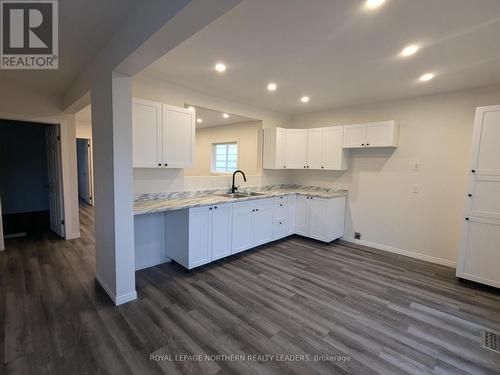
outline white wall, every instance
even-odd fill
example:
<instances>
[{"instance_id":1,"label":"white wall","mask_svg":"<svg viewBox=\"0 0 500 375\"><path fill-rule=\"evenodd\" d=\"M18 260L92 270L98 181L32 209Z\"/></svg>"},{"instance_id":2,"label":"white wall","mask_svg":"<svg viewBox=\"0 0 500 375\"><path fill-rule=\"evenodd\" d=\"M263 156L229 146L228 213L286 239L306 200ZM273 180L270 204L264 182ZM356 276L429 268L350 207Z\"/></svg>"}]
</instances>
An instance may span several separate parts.
<instances>
[{"instance_id":1,"label":"white wall","mask_svg":"<svg viewBox=\"0 0 500 375\"><path fill-rule=\"evenodd\" d=\"M76 120L76 138L87 139L92 139L92 126L90 122L85 122Z\"/></svg>"},{"instance_id":2,"label":"white wall","mask_svg":"<svg viewBox=\"0 0 500 375\"><path fill-rule=\"evenodd\" d=\"M133 96L143 99L150 100L183 107L185 104L189 104L261 120L263 127L287 126L288 116L235 103L173 85L168 82L150 79L140 75L133 80ZM185 176L183 169L152 169L134 168L134 193L147 193L192 190L210 188L224 188L231 185L231 176ZM247 186L254 185L263 185L288 182L288 176L286 171L265 171L259 170L257 174L247 176ZM256 155L260 160L260 154Z\"/></svg>"},{"instance_id":3,"label":"white wall","mask_svg":"<svg viewBox=\"0 0 500 375\"><path fill-rule=\"evenodd\" d=\"M397 120L400 124L400 146L396 149L374 149L352 150L352 164L348 172L302 171L293 171L292 182L348 188L349 192L346 226L346 237L352 237L354 231L361 232L363 240L387 247L413 252L414 256L453 265L456 260L463 214L464 198L473 124L476 106L500 104L500 86L489 88L386 102L336 110L304 114L291 117L290 126L299 128L329 126L383 120ZM420 163L420 171L411 170L414 162ZM420 194L412 193L413 185L420 186Z\"/></svg>"}]
</instances>

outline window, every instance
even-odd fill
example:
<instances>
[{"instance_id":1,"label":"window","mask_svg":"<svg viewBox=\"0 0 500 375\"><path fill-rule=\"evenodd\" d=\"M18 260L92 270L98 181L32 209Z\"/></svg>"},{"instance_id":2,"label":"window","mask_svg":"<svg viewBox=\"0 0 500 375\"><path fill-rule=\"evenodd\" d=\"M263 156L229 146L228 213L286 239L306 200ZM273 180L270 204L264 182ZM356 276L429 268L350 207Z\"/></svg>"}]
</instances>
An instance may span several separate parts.
<instances>
[{"instance_id":1,"label":"window","mask_svg":"<svg viewBox=\"0 0 500 375\"><path fill-rule=\"evenodd\" d=\"M233 173L237 169L238 161L238 147L236 141L231 143L216 143L212 145L212 172L219 173Z\"/></svg>"}]
</instances>

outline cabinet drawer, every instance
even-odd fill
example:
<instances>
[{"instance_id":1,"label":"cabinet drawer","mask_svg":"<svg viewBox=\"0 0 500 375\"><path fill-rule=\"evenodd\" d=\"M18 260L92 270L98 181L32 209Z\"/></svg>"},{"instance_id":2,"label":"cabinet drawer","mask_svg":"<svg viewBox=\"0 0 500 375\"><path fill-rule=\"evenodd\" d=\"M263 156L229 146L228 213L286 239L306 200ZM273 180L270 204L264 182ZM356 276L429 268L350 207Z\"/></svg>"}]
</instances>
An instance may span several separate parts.
<instances>
[{"instance_id":1,"label":"cabinet drawer","mask_svg":"<svg viewBox=\"0 0 500 375\"><path fill-rule=\"evenodd\" d=\"M278 196L273 198L274 200L274 205L277 206L275 205L279 206L281 204L285 205L287 203L288 197L289 196Z\"/></svg>"},{"instance_id":2,"label":"cabinet drawer","mask_svg":"<svg viewBox=\"0 0 500 375\"><path fill-rule=\"evenodd\" d=\"M273 225L273 238L275 239L279 239L287 236L288 234L288 229L287 220L283 218L281 219L275 219Z\"/></svg>"}]
</instances>

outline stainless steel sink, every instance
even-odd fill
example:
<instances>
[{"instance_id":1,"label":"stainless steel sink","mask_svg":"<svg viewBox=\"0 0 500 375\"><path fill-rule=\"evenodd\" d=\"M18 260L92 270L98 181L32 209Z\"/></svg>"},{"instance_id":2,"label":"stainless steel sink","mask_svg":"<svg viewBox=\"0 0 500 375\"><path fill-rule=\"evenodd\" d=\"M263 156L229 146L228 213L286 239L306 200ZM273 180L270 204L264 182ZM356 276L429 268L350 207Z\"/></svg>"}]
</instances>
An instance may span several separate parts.
<instances>
[{"instance_id":1,"label":"stainless steel sink","mask_svg":"<svg viewBox=\"0 0 500 375\"><path fill-rule=\"evenodd\" d=\"M263 193L253 192L237 192L235 193L231 193L219 194L219 196L221 196L231 198L248 198L248 197L264 195Z\"/></svg>"}]
</instances>

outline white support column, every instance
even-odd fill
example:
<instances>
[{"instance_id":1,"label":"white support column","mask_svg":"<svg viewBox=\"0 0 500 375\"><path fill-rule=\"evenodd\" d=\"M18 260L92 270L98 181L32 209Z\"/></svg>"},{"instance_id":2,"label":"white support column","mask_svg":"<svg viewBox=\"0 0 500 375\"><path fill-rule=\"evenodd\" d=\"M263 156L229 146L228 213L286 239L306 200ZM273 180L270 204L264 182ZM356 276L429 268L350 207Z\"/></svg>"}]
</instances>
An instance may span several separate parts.
<instances>
[{"instance_id":1,"label":"white support column","mask_svg":"<svg viewBox=\"0 0 500 375\"><path fill-rule=\"evenodd\" d=\"M135 269L133 203L132 135L132 110L131 77L109 72L96 77L91 88L92 122L94 162L95 196L95 235L96 257L96 279L117 305L136 299L137 295L135 288Z\"/></svg>"}]
</instances>

